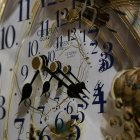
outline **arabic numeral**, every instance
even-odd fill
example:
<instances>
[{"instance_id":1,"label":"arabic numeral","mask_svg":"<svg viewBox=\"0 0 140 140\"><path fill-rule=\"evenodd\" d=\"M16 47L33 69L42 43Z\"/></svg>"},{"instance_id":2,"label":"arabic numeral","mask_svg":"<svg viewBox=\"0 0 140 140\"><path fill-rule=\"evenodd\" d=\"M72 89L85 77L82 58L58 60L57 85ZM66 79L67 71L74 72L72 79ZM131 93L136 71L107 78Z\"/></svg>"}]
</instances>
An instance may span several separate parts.
<instances>
[{"instance_id":1,"label":"arabic numeral","mask_svg":"<svg viewBox=\"0 0 140 140\"><path fill-rule=\"evenodd\" d=\"M75 127L76 131L77 132L74 132L70 134L69 133L68 140L75 140L73 139L78 140L79 140L81 135L81 131L79 127L77 125L73 125L71 126L72 128ZM76 138L75 136L76 133Z\"/></svg>"},{"instance_id":2,"label":"arabic numeral","mask_svg":"<svg viewBox=\"0 0 140 140\"><path fill-rule=\"evenodd\" d=\"M108 53L112 53L111 52L113 48L113 46L111 42L107 42L104 44L103 45L104 52Z\"/></svg>"},{"instance_id":3,"label":"arabic numeral","mask_svg":"<svg viewBox=\"0 0 140 140\"><path fill-rule=\"evenodd\" d=\"M29 46L28 57L34 56L37 55L38 51L38 46L39 48L38 41L36 40L32 41L34 42L29 42Z\"/></svg>"},{"instance_id":4,"label":"arabic numeral","mask_svg":"<svg viewBox=\"0 0 140 140\"><path fill-rule=\"evenodd\" d=\"M5 99L4 96L0 96L0 98L2 101L3 102L0 101L0 111L1 109L3 113L0 113L1 114L3 115L1 117L0 115L0 120L4 119L5 115L6 115L6 111L4 107L3 107L5 103Z\"/></svg>"},{"instance_id":5,"label":"arabic numeral","mask_svg":"<svg viewBox=\"0 0 140 140\"><path fill-rule=\"evenodd\" d=\"M18 134L18 140L22 140L20 139L20 135L21 135L23 130L25 129L23 127L25 119L24 118L17 118L17 119L15 119L15 121L14 121L14 126L15 126L15 124L19 123L20 125L18 125L18 127L15 128L21 129L19 130L19 134ZM20 126L20 127L19 127Z\"/></svg>"},{"instance_id":6,"label":"arabic numeral","mask_svg":"<svg viewBox=\"0 0 140 140\"><path fill-rule=\"evenodd\" d=\"M76 38L76 28L72 28L74 29L68 30L68 41L76 40L77 36Z\"/></svg>"},{"instance_id":7,"label":"arabic numeral","mask_svg":"<svg viewBox=\"0 0 140 140\"><path fill-rule=\"evenodd\" d=\"M63 8L65 9L60 10L59 9L56 13L57 27L60 27L67 24L68 22L69 21L63 20L68 17L70 13L68 9L67 8ZM79 23L79 28L81 28L81 18L82 20L81 10L78 15L76 15L78 16L73 19L69 19L71 23L72 20L73 21L78 21Z\"/></svg>"},{"instance_id":8,"label":"arabic numeral","mask_svg":"<svg viewBox=\"0 0 140 140\"><path fill-rule=\"evenodd\" d=\"M55 125L56 131L61 131L64 127L64 121L60 118L59 117L60 113L62 113L62 111L58 113L55 120Z\"/></svg>"},{"instance_id":9,"label":"arabic numeral","mask_svg":"<svg viewBox=\"0 0 140 140\"><path fill-rule=\"evenodd\" d=\"M86 42L86 31L84 30L82 31L81 29L80 33L83 34L83 42Z\"/></svg>"},{"instance_id":10,"label":"arabic numeral","mask_svg":"<svg viewBox=\"0 0 140 140\"><path fill-rule=\"evenodd\" d=\"M27 6L26 11L26 20L30 19L30 0L20 0L19 3L20 7L19 12L19 22L23 20L23 1L26 1Z\"/></svg>"},{"instance_id":11,"label":"arabic numeral","mask_svg":"<svg viewBox=\"0 0 140 140\"><path fill-rule=\"evenodd\" d=\"M104 113L104 103L106 103L106 101L104 99L104 94L94 93L93 97L94 96L95 97L93 103L91 104L100 104L100 112L98 113ZM99 98L98 102L97 99L96 101L97 97L99 97Z\"/></svg>"},{"instance_id":12,"label":"arabic numeral","mask_svg":"<svg viewBox=\"0 0 140 140\"><path fill-rule=\"evenodd\" d=\"M56 60L55 59L55 51L53 50L48 52L48 57L47 57L49 62Z\"/></svg>"},{"instance_id":13,"label":"arabic numeral","mask_svg":"<svg viewBox=\"0 0 140 140\"><path fill-rule=\"evenodd\" d=\"M71 101L67 104L67 106L66 110L68 114L72 114L73 112L73 107L70 105Z\"/></svg>"},{"instance_id":14,"label":"arabic numeral","mask_svg":"<svg viewBox=\"0 0 140 140\"><path fill-rule=\"evenodd\" d=\"M100 106L100 112L97 113L104 113L104 105L106 102L104 99L104 91L102 91L102 89L104 85L105 84L102 84L99 80L98 83L97 83L95 88L94 89L95 91L93 97L95 97L92 104L99 104ZM97 99L98 96L98 101Z\"/></svg>"},{"instance_id":15,"label":"arabic numeral","mask_svg":"<svg viewBox=\"0 0 140 140\"><path fill-rule=\"evenodd\" d=\"M40 112L41 110L41 113L40 124L42 124L41 118L42 120L42 115L44 112L45 106L40 106L37 108Z\"/></svg>"},{"instance_id":16,"label":"arabic numeral","mask_svg":"<svg viewBox=\"0 0 140 140\"><path fill-rule=\"evenodd\" d=\"M43 135L43 134L45 130L48 126L44 127L43 129L39 135L39 140L44 140L44 137L47 137L48 140L52 140L51 139L48 135Z\"/></svg>"},{"instance_id":17,"label":"arabic numeral","mask_svg":"<svg viewBox=\"0 0 140 140\"><path fill-rule=\"evenodd\" d=\"M64 8L64 9L60 11L59 9L56 13L57 25L57 27L63 26L64 25L68 23L66 21L65 23L62 19L62 15L64 17L67 17L69 13L68 9L66 8ZM63 22L62 23L62 21L63 21Z\"/></svg>"},{"instance_id":18,"label":"arabic numeral","mask_svg":"<svg viewBox=\"0 0 140 140\"><path fill-rule=\"evenodd\" d=\"M104 52L102 52L100 56L102 57L99 59L100 65L99 72L101 73L109 69L113 66L114 62L114 58L112 54L112 51L113 47L112 43L108 42L106 42L103 46Z\"/></svg>"},{"instance_id":19,"label":"arabic numeral","mask_svg":"<svg viewBox=\"0 0 140 140\"><path fill-rule=\"evenodd\" d=\"M2 32L1 45L1 49L5 49L5 45L6 47L7 48L12 48L14 44L16 35L16 33L15 29L13 25L10 25L7 29L4 27L2 28Z\"/></svg>"},{"instance_id":20,"label":"arabic numeral","mask_svg":"<svg viewBox=\"0 0 140 140\"><path fill-rule=\"evenodd\" d=\"M98 36L99 32L99 31L98 27L94 25L95 26L91 26L88 31L88 34L91 35L92 35L92 39L94 39Z\"/></svg>"},{"instance_id":21,"label":"arabic numeral","mask_svg":"<svg viewBox=\"0 0 140 140\"><path fill-rule=\"evenodd\" d=\"M98 46L98 42L96 40L92 40L94 41L91 41L90 46L92 46L94 48L91 54L97 54L98 52L97 48Z\"/></svg>"},{"instance_id":22,"label":"arabic numeral","mask_svg":"<svg viewBox=\"0 0 140 140\"><path fill-rule=\"evenodd\" d=\"M78 115L71 115L71 120L76 120L76 122L78 122L78 123L83 123L85 119L85 114L81 111L78 112ZM81 113L79 114L79 113ZM80 114L81 114L81 115Z\"/></svg>"},{"instance_id":23,"label":"arabic numeral","mask_svg":"<svg viewBox=\"0 0 140 140\"><path fill-rule=\"evenodd\" d=\"M21 74L24 78L24 81L27 77L29 72L29 69L27 65L23 65L21 69Z\"/></svg>"},{"instance_id":24,"label":"arabic numeral","mask_svg":"<svg viewBox=\"0 0 140 140\"><path fill-rule=\"evenodd\" d=\"M45 35L45 36L48 36L48 29L49 29L49 20L46 21L44 22L44 21L41 22L41 37L43 37ZM44 26L47 28L44 28ZM44 31L45 31L45 34L44 34ZM44 25L44 24L46 24ZM46 25L46 26L45 25Z\"/></svg>"},{"instance_id":25,"label":"arabic numeral","mask_svg":"<svg viewBox=\"0 0 140 140\"><path fill-rule=\"evenodd\" d=\"M59 49L60 48L61 50L63 42L63 37L61 36L59 37L57 37L56 48L57 49Z\"/></svg>"}]
</instances>

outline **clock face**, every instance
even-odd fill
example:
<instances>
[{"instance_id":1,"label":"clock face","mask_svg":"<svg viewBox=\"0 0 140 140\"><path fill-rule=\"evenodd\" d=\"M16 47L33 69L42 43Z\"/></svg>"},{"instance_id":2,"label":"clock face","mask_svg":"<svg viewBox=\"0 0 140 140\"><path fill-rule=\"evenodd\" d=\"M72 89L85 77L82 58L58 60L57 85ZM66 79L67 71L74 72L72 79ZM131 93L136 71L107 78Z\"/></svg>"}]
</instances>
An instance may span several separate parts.
<instances>
[{"instance_id":1,"label":"clock face","mask_svg":"<svg viewBox=\"0 0 140 140\"><path fill-rule=\"evenodd\" d=\"M139 31L136 32L138 17L134 20L128 13L128 7L123 6L119 7L118 3L108 1L106 2L89 1L47 0L20 0L6 1L2 0L0 3L0 38L1 42L0 51L0 133L0 139L5 140L20 140L24 139L35 140L56 140L60 139L65 140L80 140L91 139L94 135L98 140L109 139L115 135L114 132L111 133L101 130L106 128L108 122L107 117L110 118L109 123L120 120L118 116L112 117L111 114L115 109L114 101L118 99L116 88L120 84L112 82L114 77L119 70L136 67L139 66L139 41L137 37ZM129 32L126 26L123 22L123 17L128 23L136 21L131 27ZM134 5L132 7L137 16L139 2L134 1ZM108 105L112 106L112 112L108 110ZM127 31L128 39L122 31ZM135 44L135 49L131 49L133 44ZM131 2L127 2L123 5L131 4ZM128 49L126 46L128 41L129 43ZM131 20L127 17L131 17ZM110 90L112 94L110 95Z\"/></svg>"}]
</instances>

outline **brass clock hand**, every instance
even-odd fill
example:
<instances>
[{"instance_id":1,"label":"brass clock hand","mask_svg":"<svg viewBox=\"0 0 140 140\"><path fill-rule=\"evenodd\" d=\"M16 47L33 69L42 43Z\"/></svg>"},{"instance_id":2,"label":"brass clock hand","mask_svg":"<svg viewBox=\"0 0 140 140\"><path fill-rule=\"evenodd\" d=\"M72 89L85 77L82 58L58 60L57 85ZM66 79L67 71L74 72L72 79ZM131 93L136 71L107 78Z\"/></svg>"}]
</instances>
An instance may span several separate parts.
<instances>
[{"instance_id":1,"label":"brass clock hand","mask_svg":"<svg viewBox=\"0 0 140 140\"><path fill-rule=\"evenodd\" d=\"M37 69L41 68L47 71L52 77L53 78L54 78L59 82L61 82L67 89L68 87L68 85L67 84L62 81L64 80L62 80L56 75L55 74L54 72L53 72L47 67L48 63L47 57L44 55L40 55L42 56L36 57L34 58L32 62L32 64L33 68ZM37 65L34 65L35 64Z\"/></svg>"},{"instance_id":2,"label":"brass clock hand","mask_svg":"<svg viewBox=\"0 0 140 140\"><path fill-rule=\"evenodd\" d=\"M73 81L70 80L63 72L62 70L61 72L61 62L57 61L56 62L52 62L50 65L50 70L54 73L59 73L63 75L71 84L74 84Z\"/></svg>"},{"instance_id":3,"label":"brass clock hand","mask_svg":"<svg viewBox=\"0 0 140 140\"><path fill-rule=\"evenodd\" d=\"M69 65L65 66L63 68L63 73L66 74L70 74L76 81L80 83L81 82L77 79L79 78L74 77L76 76L71 72L71 66Z\"/></svg>"},{"instance_id":4,"label":"brass clock hand","mask_svg":"<svg viewBox=\"0 0 140 140\"><path fill-rule=\"evenodd\" d=\"M68 88L68 85L67 84L62 81L64 80L62 80L52 72L49 68L45 67L46 71L53 76L56 80L60 82L67 88Z\"/></svg>"},{"instance_id":5,"label":"brass clock hand","mask_svg":"<svg viewBox=\"0 0 140 140\"><path fill-rule=\"evenodd\" d=\"M48 61L46 56L44 55L39 56L41 57L37 57L33 58L32 63L32 67L36 70L37 70L39 74L39 71L41 76L41 69L45 69L46 66L48 66ZM49 80L49 81L45 81L43 85L43 88L42 93L40 97L41 97L44 93L46 98L46 96L45 92L46 93L49 91L50 87L50 80L51 81L53 77L52 74ZM50 99L56 102L56 101L49 97L50 98L48 99ZM51 96L49 94L51 93L48 93L49 96ZM42 81L43 83L43 80Z\"/></svg>"},{"instance_id":6,"label":"brass clock hand","mask_svg":"<svg viewBox=\"0 0 140 140\"><path fill-rule=\"evenodd\" d=\"M84 94L89 100L89 96L88 98L82 90L82 88L86 88L85 87L83 83L81 84L75 85L64 73L60 70L61 66L61 63L58 61L54 62L52 62L50 66L50 69L54 74L58 72L59 73L63 75L71 84L71 85L67 87L68 91L67 93L69 97L75 98L79 98L80 99L87 104L89 104L83 100L79 94L79 93ZM59 86L63 84L62 81L63 80L59 81Z\"/></svg>"},{"instance_id":7,"label":"brass clock hand","mask_svg":"<svg viewBox=\"0 0 140 140\"><path fill-rule=\"evenodd\" d=\"M82 91L81 87L80 89L77 89L77 85L76 85L72 82L69 86L65 83L56 75L55 74L55 73L57 70L60 64L59 62L58 65L57 65L56 61L55 63L52 63L54 64L50 66L50 70L46 65L46 62L48 62L46 56L43 55L39 57L35 57L33 60L35 61L33 62L39 65L37 66L38 68L41 67L45 69L49 74L59 82L68 89L67 93L69 97L74 98L78 98L82 100L86 105L87 107L88 103L84 100L83 100L79 94L80 93L84 94L86 96Z\"/></svg>"},{"instance_id":8,"label":"brass clock hand","mask_svg":"<svg viewBox=\"0 0 140 140\"><path fill-rule=\"evenodd\" d=\"M77 98L81 99L80 95L78 94L80 93L84 95L89 99L90 98L86 96L86 94L82 91L82 87L84 89L85 88L86 89L85 85L83 83L79 84L76 84L76 85L62 72L60 68L61 68L61 63L59 61L53 62L52 62L50 66L50 70L54 73L58 73L57 72L63 75L71 84L72 85L77 89L73 90L73 88L71 91L71 87L70 85L67 89L72 93L67 95L70 97L72 97L71 95L73 94L73 92L78 95L75 96L75 94L73 97L77 97ZM60 81L59 86L60 84L61 83L62 84Z\"/></svg>"},{"instance_id":9,"label":"brass clock hand","mask_svg":"<svg viewBox=\"0 0 140 140\"><path fill-rule=\"evenodd\" d=\"M33 58L32 63L32 67L40 73L41 76L41 70L46 68L43 66L48 66L48 61L46 56L44 55L39 56L41 57L37 57ZM49 91L50 87L50 82L53 77L52 75L49 80L50 81L45 81L43 85L43 88L42 93L40 97L42 97L45 93L45 98L46 96L45 92L46 94L48 92L48 95L49 99L53 100L54 101L53 99L49 97L50 95L51 94L47 91ZM43 83L43 80L42 81Z\"/></svg>"}]
</instances>

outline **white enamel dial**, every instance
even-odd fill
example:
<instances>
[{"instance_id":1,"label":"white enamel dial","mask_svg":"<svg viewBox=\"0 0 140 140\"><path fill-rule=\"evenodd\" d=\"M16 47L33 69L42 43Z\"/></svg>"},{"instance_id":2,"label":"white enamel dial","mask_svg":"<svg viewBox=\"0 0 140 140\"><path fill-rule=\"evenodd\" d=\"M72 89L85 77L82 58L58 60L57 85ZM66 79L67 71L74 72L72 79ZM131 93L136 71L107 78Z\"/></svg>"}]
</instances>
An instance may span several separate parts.
<instances>
[{"instance_id":1,"label":"white enamel dial","mask_svg":"<svg viewBox=\"0 0 140 140\"><path fill-rule=\"evenodd\" d=\"M34 0L24 0L0 1L3 8L0 12L0 39L1 43L0 50L0 139L5 140L63 140L77 140L94 139L93 138L100 140L104 139L102 128L101 126L105 126L107 121L103 119L103 116L109 115L109 109L105 107L107 103L110 103L108 96L110 92L113 79L119 69L128 68L132 65L137 66L139 61L134 61L135 58L138 57L138 53L132 50L132 53L136 53L136 57L129 56L129 52L120 40L119 35L121 34L120 30L116 33L117 28L113 26L115 16L113 15L112 11L108 14L106 10L100 11L98 6L102 5L102 0L101 3L90 1L81 1L77 0L75 6L75 1L61 0ZM111 7L117 14L124 14L118 9L114 9ZM105 140L110 139L106 135ZM119 26L123 27L120 23ZM108 25L110 22L112 25Z\"/></svg>"}]
</instances>

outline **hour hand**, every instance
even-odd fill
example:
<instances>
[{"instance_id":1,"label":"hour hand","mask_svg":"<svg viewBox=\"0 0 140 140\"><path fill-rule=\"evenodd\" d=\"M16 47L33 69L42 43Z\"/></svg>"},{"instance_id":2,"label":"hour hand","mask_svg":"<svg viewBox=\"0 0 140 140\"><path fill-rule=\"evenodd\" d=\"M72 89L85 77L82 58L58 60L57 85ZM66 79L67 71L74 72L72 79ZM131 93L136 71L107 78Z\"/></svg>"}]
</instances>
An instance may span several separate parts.
<instances>
[{"instance_id":1,"label":"hour hand","mask_svg":"<svg viewBox=\"0 0 140 140\"><path fill-rule=\"evenodd\" d=\"M45 93L49 91L50 87L50 83L51 82L47 81L43 84L43 88L41 96Z\"/></svg>"},{"instance_id":2,"label":"hour hand","mask_svg":"<svg viewBox=\"0 0 140 140\"><path fill-rule=\"evenodd\" d=\"M53 77L52 75L50 79L48 80L50 81L46 81L43 85L43 88L41 96L45 93L49 91L50 89L50 84L51 80Z\"/></svg>"},{"instance_id":3,"label":"hour hand","mask_svg":"<svg viewBox=\"0 0 140 140\"><path fill-rule=\"evenodd\" d=\"M69 86L69 87L67 91L68 96L72 98L77 98L81 100L87 105L89 104L80 96L81 91L78 91L80 90L76 87L77 86L72 84L70 85Z\"/></svg>"},{"instance_id":4,"label":"hour hand","mask_svg":"<svg viewBox=\"0 0 140 140\"><path fill-rule=\"evenodd\" d=\"M89 93L90 93L87 89L84 82L81 82L76 84L79 89L83 89L87 91Z\"/></svg>"},{"instance_id":5,"label":"hour hand","mask_svg":"<svg viewBox=\"0 0 140 140\"><path fill-rule=\"evenodd\" d=\"M19 105L25 100L30 97L30 96L32 92L32 85L30 83L26 83L23 88L22 91L22 97L20 102Z\"/></svg>"}]
</instances>

